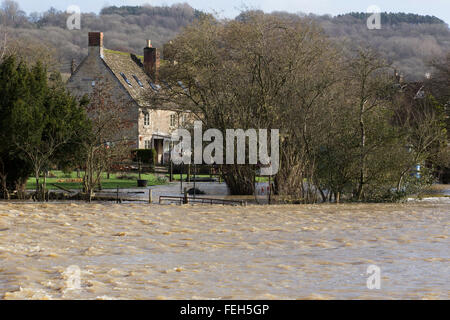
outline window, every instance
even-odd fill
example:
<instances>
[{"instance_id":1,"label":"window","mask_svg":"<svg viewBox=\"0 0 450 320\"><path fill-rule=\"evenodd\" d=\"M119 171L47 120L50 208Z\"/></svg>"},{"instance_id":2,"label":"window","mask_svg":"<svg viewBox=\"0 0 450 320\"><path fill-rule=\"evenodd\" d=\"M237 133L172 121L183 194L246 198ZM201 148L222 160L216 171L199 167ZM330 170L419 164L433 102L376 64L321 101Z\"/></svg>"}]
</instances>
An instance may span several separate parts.
<instances>
[{"instance_id":1,"label":"window","mask_svg":"<svg viewBox=\"0 0 450 320\"><path fill-rule=\"evenodd\" d=\"M151 149L152 145L151 147L151 140L145 140L145 149Z\"/></svg>"},{"instance_id":2,"label":"window","mask_svg":"<svg viewBox=\"0 0 450 320\"><path fill-rule=\"evenodd\" d=\"M95 87L96 83L95 81L92 81L91 85L92 83L92 87Z\"/></svg>"},{"instance_id":3,"label":"window","mask_svg":"<svg viewBox=\"0 0 450 320\"><path fill-rule=\"evenodd\" d=\"M133 75L133 77L137 83L138 83L141 88L145 88L144 87L142 83L136 75Z\"/></svg>"},{"instance_id":4,"label":"window","mask_svg":"<svg viewBox=\"0 0 450 320\"><path fill-rule=\"evenodd\" d=\"M128 85L131 87L132 87L132 85L130 81L126 76L125 74L121 72L120 74Z\"/></svg>"},{"instance_id":5,"label":"window","mask_svg":"<svg viewBox=\"0 0 450 320\"><path fill-rule=\"evenodd\" d=\"M171 127L175 127L176 125L176 114L171 114L170 117L170 125Z\"/></svg>"},{"instance_id":6,"label":"window","mask_svg":"<svg viewBox=\"0 0 450 320\"><path fill-rule=\"evenodd\" d=\"M187 122L187 115L185 114L184 113L181 117L181 122L182 126L185 126Z\"/></svg>"},{"instance_id":7,"label":"window","mask_svg":"<svg viewBox=\"0 0 450 320\"><path fill-rule=\"evenodd\" d=\"M154 91L158 92L161 88L161 86L156 84L152 82L149 82L150 85Z\"/></svg>"},{"instance_id":8,"label":"window","mask_svg":"<svg viewBox=\"0 0 450 320\"><path fill-rule=\"evenodd\" d=\"M164 80L162 82L166 87L166 88L170 90L171 88L172 90L172 88L168 82Z\"/></svg>"},{"instance_id":9,"label":"window","mask_svg":"<svg viewBox=\"0 0 450 320\"><path fill-rule=\"evenodd\" d=\"M144 115L144 126L149 126L150 124L150 114L147 112L145 112Z\"/></svg>"},{"instance_id":10,"label":"window","mask_svg":"<svg viewBox=\"0 0 450 320\"><path fill-rule=\"evenodd\" d=\"M179 86L186 92L187 92L187 88L186 87L183 83L182 81L178 81Z\"/></svg>"}]
</instances>

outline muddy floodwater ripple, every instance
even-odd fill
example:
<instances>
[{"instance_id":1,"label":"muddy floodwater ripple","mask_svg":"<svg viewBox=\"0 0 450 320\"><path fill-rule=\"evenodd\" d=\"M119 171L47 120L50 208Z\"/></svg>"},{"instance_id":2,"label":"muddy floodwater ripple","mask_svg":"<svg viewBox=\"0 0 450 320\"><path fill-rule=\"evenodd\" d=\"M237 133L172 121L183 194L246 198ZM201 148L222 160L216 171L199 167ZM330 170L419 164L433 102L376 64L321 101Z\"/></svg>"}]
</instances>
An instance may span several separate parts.
<instances>
[{"instance_id":1,"label":"muddy floodwater ripple","mask_svg":"<svg viewBox=\"0 0 450 320\"><path fill-rule=\"evenodd\" d=\"M366 299L450 299L449 202L438 203L322 205L312 206L259 206L237 207L215 206L164 206L140 204L94 204L74 203L62 204L0 203L0 298L7 299ZM381 285L379 290L368 290L367 285L367 269L371 264L380 267Z\"/></svg>"}]
</instances>

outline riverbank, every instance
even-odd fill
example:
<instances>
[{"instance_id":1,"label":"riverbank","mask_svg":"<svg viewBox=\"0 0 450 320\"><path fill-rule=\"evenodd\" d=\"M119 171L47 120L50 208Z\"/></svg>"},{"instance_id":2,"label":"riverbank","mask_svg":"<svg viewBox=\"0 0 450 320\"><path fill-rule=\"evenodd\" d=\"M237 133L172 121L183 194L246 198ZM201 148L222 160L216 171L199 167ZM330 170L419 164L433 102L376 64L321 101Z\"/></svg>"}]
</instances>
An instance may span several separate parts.
<instances>
[{"instance_id":1,"label":"riverbank","mask_svg":"<svg viewBox=\"0 0 450 320\"><path fill-rule=\"evenodd\" d=\"M269 190L267 182L258 182L256 185L257 194L250 196L231 196L225 183L213 182L182 182L168 182L165 180L159 179L154 185L150 184L147 188L136 188L136 181L130 180L123 187L106 188L101 191L96 191L94 199L96 202L101 201L108 201L115 202L118 198L122 203L133 202L149 202L149 192L152 191L152 203L157 204L161 196L179 197L184 195L184 189L189 190L195 188L201 190L203 194L195 196L198 198L210 198L237 201L242 201L249 204L257 204L266 205L269 201ZM442 185L436 184L427 189L419 195L410 196L406 201L409 202L434 202L441 203L450 202L450 185ZM80 189L72 188L65 191L59 189L51 191L51 201L67 201L72 197L72 201L82 200L79 195ZM272 204L276 203L277 197L271 194ZM32 191L28 191L30 196Z\"/></svg>"},{"instance_id":2,"label":"riverbank","mask_svg":"<svg viewBox=\"0 0 450 320\"><path fill-rule=\"evenodd\" d=\"M450 216L448 203L441 204L425 202L410 204L366 204L232 207L216 206L151 206L137 203L122 205L96 203L38 204L22 204L0 203L0 298L11 299L302 299L448 299L449 237ZM381 268L381 290L367 289L367 267L375 264ZM70 272L80 269L80 287L74 286Z\"/></svg>"}]
</instances>

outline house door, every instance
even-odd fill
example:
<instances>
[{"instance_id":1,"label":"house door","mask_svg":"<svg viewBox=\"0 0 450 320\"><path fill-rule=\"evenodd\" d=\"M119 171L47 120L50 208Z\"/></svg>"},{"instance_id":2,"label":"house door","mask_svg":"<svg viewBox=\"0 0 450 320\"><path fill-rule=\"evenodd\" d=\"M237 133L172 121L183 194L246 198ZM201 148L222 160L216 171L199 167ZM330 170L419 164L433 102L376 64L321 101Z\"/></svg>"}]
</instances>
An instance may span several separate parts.
<instances>
[{"instance_id":1,"label":"house door","mask_svg":"<svg viewBox=\"0 0 450 320\"><path fill-rule=\"evenodd\" d=\"M161 165L162 164L163 164L164 142L164 140L162 139L155 139L154 142L155 149L157 154L157 164Z\"/></svg>"}]
</instances>

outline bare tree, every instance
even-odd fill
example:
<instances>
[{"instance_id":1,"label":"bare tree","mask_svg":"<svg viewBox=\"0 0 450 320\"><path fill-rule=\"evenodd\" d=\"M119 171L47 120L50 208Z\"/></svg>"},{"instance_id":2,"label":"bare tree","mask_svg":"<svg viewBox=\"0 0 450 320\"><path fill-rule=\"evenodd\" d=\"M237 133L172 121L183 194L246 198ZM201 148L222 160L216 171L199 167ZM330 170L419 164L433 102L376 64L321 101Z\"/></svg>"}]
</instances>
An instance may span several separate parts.
<instances>
[{"instance_id":1,"label":"bare tree","mask_svg":"<svg viewBox=\"0 0 450 320\"><path fill-rule=\"evenodd\" d=\"M404 165L404 169L400 172L398 180L397 189L401 190L405 183L405 177L411 172L412 168L420 164L424 166L428 161L437 166L448 166L448 160L446 160L447 139L446 124L446 111L434 97L428 93L422 97L418 98L417 92L418 86L412 86L413 89L399 94L396 100L395 121L397 125L401 126L407 138L406 142L410 155Z\"/></svg>"},{"instance_id":2,"label":"bare tree","mask_svg":"<svg viewBox=\"0 0 450 320\"><path fill-rule=\"evenodd\" d=\"M88 202L92 201L95 189L101 181L102 173L109 169L110 164L114 161L119 161L130 156L131 148L136 142L127 138L128 132L133 123L126 117L131 111L131 102L115 97L110 83L105 80L98 81L90 98L90 102L87 108L87 113L91 123L91 131L87 133L83 140L83 144L85 164L85 174L83 178L84 190L86 193Z\"/></svg>"},{"instance_id":3,"label":"bare tree","mask_svg":"<svg viewBox=\"0 0 450 320\"><path fill-rule=\"evenodd\" d=\"M49 168L51 162L50 160L58 149L59 148L70 140L70 135L58 136L49 135L46 140L39 143L35 141L23 140L19 139L16 143L17 148L22 151L30 160L33 167L33 171L36 183L36 191L35 195L37 200L44 200L46 189L46 180L47 176L46 172ZM40 176L43 171L44 173L44 181L42 185L40 183Z\"/></svg>"},{"instance_id":4,"label":"bare tree","mask_svg":"<svg viewBox=\"0 0 450 320\"><path fill-rule=\"evenodd\" d=\"M368 118L372 117L377 108L383 108L388 98L385 89L389 87L389 81L393 80L386 77L387 71L390 66L385 62L371 49L359 49L354 58L350 60L348 67L349 82L354 84L349 94L354 97L353 101L357 106L357 111L359 126L359 137L360 141L359 148L359 180L355 195L358 200L362 199L367 177L367 161L370 150L367 146L367 123Z\"/></svg>"},{"instance_id":5,"label":"bare tree","mask_svg":"<svg viewBox=\"0 0 450 320\"><path fill-rule=\"evenodd\" d=\"M176 104L190 111L209 128L215 128L225 132L226 129L280 129L288 146L283 145L282 161L285 166L281 171L277 184L281 192L289 193L296 187L303 191L302 174L305 168L304 154L291 146L300 141L305 148L310 135L309 126L311 120L309 111L333 82L333 76L324 76L330 68L333 52L329 43L312 21L290 21L259 13L250 14L242 21L232 21L222 24L209 17L202 20L190 27L165 48L165 56L173 62L161 69L161 76L168 84L161 93L152 97L156 101ZM224 178L232 193L241 194L253 194L254 186L255 166L228 165L222 167Z\"/></svg>"},{"instance_id":6,"label":"bare tree","mask_svg":"<svg viewBox=\"0 0 450 320\"><path fill-rule=\"evenodd\" d=\"M17 2L10 0L3 0L2 4L1 5L1 13L2 23L5 25L12 25L17 19L20 12L19 4Z\"/></svg>"},{"instance_id":7,"label":"bare tree","mask_svg":"<svg viewBox=\"0 0 450 320\"><path fill-rule=\"evenodd\" d=\"M1 62L7 53L7 48L8 50L7 44L8 36L6 28L4 26L0 25L0 62Z\"/></svg>"}]
</instances>

